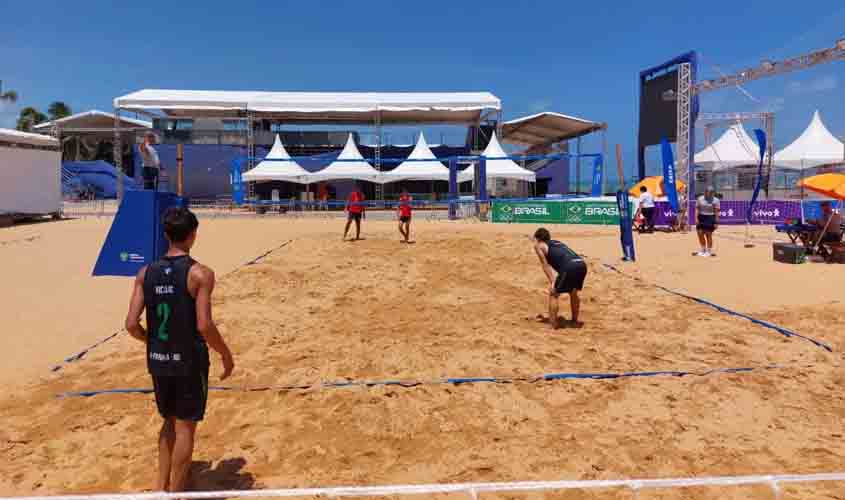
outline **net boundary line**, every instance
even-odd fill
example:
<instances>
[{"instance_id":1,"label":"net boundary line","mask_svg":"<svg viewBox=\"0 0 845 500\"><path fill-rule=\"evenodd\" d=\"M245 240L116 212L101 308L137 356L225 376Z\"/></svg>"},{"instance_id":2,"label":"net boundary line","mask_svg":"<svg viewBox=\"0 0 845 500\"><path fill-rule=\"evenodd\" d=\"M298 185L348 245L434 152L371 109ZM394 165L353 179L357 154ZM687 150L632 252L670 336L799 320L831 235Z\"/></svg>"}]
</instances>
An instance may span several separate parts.
<instances>
[{"instance_id":1,"label":"net boundary line","mask_svg":"<svg viewBox=\"0 0 845 500\"><path fill-rule=\"evenodd\" d=\"M166 493L162 492L144 493L1 497L0 500L103 500L110 499L133 500L173 500L182 499L205 500L225 498L304 497L316 496L331 497L407 495L416 495L436 493L468 493L471 498L477 498L478 493L583 489L602 489L627 488L635 492L645 489L658 489L688 487L716 487L767 484L778 499L779 485L814 482L845 481L845 472L834 473L728 476L722 476L652 479L572 480L434 484L369 486L326 487L278 489L232 490Z\"/></svg>"},{"instance_id":2,"label":"net boundary line","mask_svg":"<svg viewBox=\"0 0 845 500\"><path fill-rule=\"evenodd\" d=\"M97 348L123 333L125 329L121 328L108 336L96 342L88 347L77 353L67 357L50 367L50 372L55 373L60 371L67 365L74 362L82 360L89 352ZM219 279L223 279L246 267L256 264L274 252L280 250L294 241L292 238L283 242L282 244L262 253L249 261L240 265L228 272L222 275Z\"/></svg>"},{"instance_id":3,"label":"net boundary line","mask_svg":"<svg viewBox=\"0 0 845 500\"><path fill-rule=\"evenodd\" d=\"M754 324L774 331L788 338L793 337L799 338L815 345L829 352L833 352L832 347L826 343L763 320L758 319L748 315L717 304L708 300L677 291L661 285L649 282L639 277L627 273L613 265L601 262L602 266L622 276L641 282L670 294L675 295L700 304L708 306L720 312L747 320Z\"/></svg>"}]
</instances>

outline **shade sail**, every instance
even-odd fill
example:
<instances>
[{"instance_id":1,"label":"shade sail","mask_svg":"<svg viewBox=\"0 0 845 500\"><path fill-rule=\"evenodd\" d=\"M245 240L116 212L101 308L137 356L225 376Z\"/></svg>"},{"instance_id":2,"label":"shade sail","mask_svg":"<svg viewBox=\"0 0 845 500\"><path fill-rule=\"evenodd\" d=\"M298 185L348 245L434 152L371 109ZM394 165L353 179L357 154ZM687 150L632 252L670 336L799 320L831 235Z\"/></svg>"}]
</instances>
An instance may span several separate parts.
<instances>
[{"instance_id":1,"label":"shade sail","mask_svg":"<svg viewBox=\"0 0 845 500\"><path fill-rule=\"evenodd\" d=\"M380 93L376 92L290 92L222 91L145 89L114 99L114 106L121 109L138 110L160 109L174 116L200 116L204 115L235 116L243 112L250 111L265 117L273 117L291 122L304 121L316 121L358 123L371 122L380 114L383 123L443 122L468 123L476 121L483 110L498 110L502 108L499 98L488 92L403 93L399 92Z\"/></svg>"},{"instance_id":2,"label":"shade sail","mask_svg":"<svg viewBox=\"0 0 845 500\"><path fill-rule=\"evenodd\" d=\"M605 124L553 112L544 112L504 122L502 126L502 140L507 143L531 147L543 146L585 135L603 129Z\"/></svg>"},{"instance_id":3,"label":"shade sail","mask_svg":"<svg viewBox=\"0 0 845 500\"><path fill-rule=\"evenodd\" d=\"M310 182L347 179L375 182L381 182L380 174L365 160L356 146L352 134L350 134L345 146L336 160L323 169L319 171L309 175Z\"/></svg>"},{"instance_id":4,"label":"shade sail","mask_svg":"<svg viewBox=\"0 0 845 500\"><path fill-rule=\"evenodd\" d=\"M432 180L449 181L449 169L440 162L436 158L427 144L422 132L412 152L408 157L408 161L402 163L394 169L381 174L381 180L385 183L407 180ZM458 176L459 183L465 180L471 180L472 176L471 173L465 174L459 171Z\"/></svg>"},{"instance_id":5,"label":"shade sail","mask_svg":"<svg viewBox=\"0 0 845 500\"><path fill-rule=\"evenodd\" d=\"M274 144L264 160L252 169L243 174L243 180L248 182L255 181L284 181L305 184L310 182L309 177L311 174L300 166L298 163L292 160L281 141L280 136L276 133Z\"/></svg>"},{"instance_id":6,"label":"shade sail","mask_svg":"<svg viewBox=\"0 0 845 500\"><path fill-rule=\"evenodd\" d=\"M828 197L840 200L845 200L845 174L839 173L826 173L813 176L799 181L798 185L822 195Z\"/></svg>"},{"instance_id":7,"label":"shade sail","mask_svg":"<svg viewBox=\"0 0 845 500\"><path fill-rule=\"evenodd\" d=\"M734 123L715 142L695 155L694 162L699 167L715 170L722 170L742 166L757 165L760 159L758 145L748 134L743 126L739 123Z\"/></svg>"},{"instance_id":8,"label":"shade sail","mask_svg":"<svg viewBox=\"0 0 845 500\"><path fill-rule=\"evenodd\" d=\"M644 185L651 194L656 197L662 197L666 196L663 176L651 176L645 178L630 188L628 192L632 196L637 197L641 195L640 188ZM680 180L676 180L676 190L679 192L686 188L685 183Z\"/></svg>"},{"instance_id":9,"label":"shade sail","mask_svg":"<svg viewBox=\"0 0 845 500\"><path fill-rule=\"evenodd\" d=\"M809 125L797 139L774 155L773 162L777 167L799 169L816 167L845 161L845 147L842 142L832 135L821 120L820 113L816 111Z\"/></svg>"},{"instance_id":10,"label":"shade sail","mask_svg":"<svg viewBox=\"0 0 845 500\"><path fill-rule=\"evenodd\" d=\"M521 180L532 182L536 182L536 176L534 172L523 168L510 159L488 159L486 162L486 178L491 179L500 178ZM495 134L493 134L489 143L482 154L484 156L488 158L500 158L508 156L502 148ZM466 170L472 172L471 168Z\"/></svg>"}]
</instances>

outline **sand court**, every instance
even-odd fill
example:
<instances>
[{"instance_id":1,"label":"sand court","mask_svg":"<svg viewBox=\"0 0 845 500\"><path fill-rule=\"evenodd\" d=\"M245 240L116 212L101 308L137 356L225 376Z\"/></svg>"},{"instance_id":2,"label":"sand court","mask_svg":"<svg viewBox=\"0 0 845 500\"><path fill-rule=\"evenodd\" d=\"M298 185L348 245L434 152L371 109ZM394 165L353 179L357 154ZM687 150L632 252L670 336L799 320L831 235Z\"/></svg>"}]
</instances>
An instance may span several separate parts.
<instances>
[{"instance_id":1,"label":"sand court","mask_svg":"<svg viewBox=\"0 0 845 500\"><path fill-rule=\"evenodd\" d=\"M276 219L202 220L195 256L225 274L215 293L215 316L236 357L236 372L225 385L236 390L212 393L205 423L200 427L197 454L198 489L470 481L576 479L832 471L840 465L845 449L835 435L845 411L836 323L844 310L830 286L835 265L781 266L765 261L767 248L742 249L742 241L717 240L718 258L693 260L694 236L656 234L638 237L639 263L624 268L632 275L704 297L832 344L833 353L611 272L601 262L619 262L618 234L611 228L551 227L552 235L587 255L590 270L582 297L583 328L552 331L535 317L545 311L545 282L528 241L534 226L425 222L414 224L416 245L400 245L394 223L365 221L363 242L340 243L341 221ZM141 346L123 334L55 374L44 373L0 399L0 413L7 424L0 435L0 490L4 493L137 491L150 487L156 416L152 395L107 394L86 398L55 398L61 392L150 387ZM77 273L77 291L47 289L41 301L97 303L101 325L78 339L50 342L69 324L82 324L81 307L67 307L64 320L31 313L14 320L42 334L25 363L49 365L44 348L60 358L103 336L123 321L130 280L86 278L87 246L95 247L107 228L103 222L82 220L16 228L18 240L39 233L39 240L0 247L0 251L21 253L20 275L37 276L41 241L65 246L65 267ZM453 385L431 383L449 377L491 377L531 379L544 374L676 370L699 372L738 367L759 369L753 372L599 380L571 380ZM322 381L417 380L417 386L316 387ZM237 266L289 239L293 241L250 267ZM688 498L726 498L718 490ZM279 390L282 385L312 385L308 390ZM640 498L687 498L650 492ZM212 386L220 368L213 357ZM583 498L616 498L585 492Z\"/></svg>"}]
</instances>

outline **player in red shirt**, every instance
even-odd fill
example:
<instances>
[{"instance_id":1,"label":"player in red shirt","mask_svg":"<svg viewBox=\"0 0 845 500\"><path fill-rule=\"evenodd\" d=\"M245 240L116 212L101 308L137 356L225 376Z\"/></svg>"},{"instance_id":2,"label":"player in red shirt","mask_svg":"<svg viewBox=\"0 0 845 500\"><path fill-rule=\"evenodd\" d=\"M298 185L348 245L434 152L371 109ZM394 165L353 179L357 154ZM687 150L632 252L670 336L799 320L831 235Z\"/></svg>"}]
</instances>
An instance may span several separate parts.
<instances>
[{"instance_id":1,"label":"player in red shirt","mask_svg":"<svg viewBox=\"0 0 845 500\"><path fill-rule=\"evenodd\" d=\"M406 189L403 189L399 199L399 203L397 207L397 214L399 222L399 231L403 238L402 243L410 243L409 239L410 237L410 224L412 216L412 198Z\"/></svg>"},{"instance_id":2,"label":"player in red shirt","mask_svg":"<svg viewBox=\"0 0 845 500\"><path fill-rule=\"evenodd\" d=\"M365 208L364 204L365 198L363 194L356 183L352 191L348 196L345 209L347 212L348 218L345 229L343 239L346 240L348 232L353 221L355 221L356 227L356 236L354 240L360 240L361 219L364 217Z\"/></svg>"}]
</instances>

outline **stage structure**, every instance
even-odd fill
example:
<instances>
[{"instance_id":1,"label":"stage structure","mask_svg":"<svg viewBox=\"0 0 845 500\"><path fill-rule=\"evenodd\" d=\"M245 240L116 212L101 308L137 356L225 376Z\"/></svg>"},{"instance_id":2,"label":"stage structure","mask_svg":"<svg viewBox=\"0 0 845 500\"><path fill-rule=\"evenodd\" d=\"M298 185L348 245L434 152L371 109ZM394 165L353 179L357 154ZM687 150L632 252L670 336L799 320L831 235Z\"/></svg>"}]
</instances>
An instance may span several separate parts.
<instances>
[{"instance_id":1,"label":"stage structure","mask_svg":"<svg viewBox=\"0 0 845 500\"><path fill-rule=\"evenodd\" d=\"M502 106L499 98L488 92L424 93L338 93L167 90L145 89L114 99L115 116L114 125L115 148L119 148L123 124L117 119L121 112L133 112L152 118L153 122L190 120L223 122L232 126L223 132L227 137L238 133L241 138L238 142L244 150L243 174L252 169L261 155L257 153L256 135L265 133L269 125L278 130L283 126L343 125L374 128L376 141L372 153L372 166L381 173L386 168L382 159L385 146L383 128L387 126L411 126L415 127L449 125L466 126L468 130L464 147L469 155L481 153L497 130L502 130L500 137L504 143L556 151L567 150L561 143L607 128L604 124L556 114L545 113L525 118L519 123L502 123ZM382 198L382 186L375 184L376 199ZM246 197L252 198L253 183L248 183Z\"/></svg>"},{"instance_id":2,"label":"stage structure","mask_svg":"<svg viewBox=\"0 0 845 500\"><path fill-rule=\"evenodd\" d=\"M748 68L733 74L697 82L698 58L696 51L689 52L660 65L648 69L640 73L640 95L638 151L638 173L641 179L645 177L644 147L653 145L654 135L659 134L676 143L677 154L676 169L677 177L687 182L687 186L679 198L683 198L682 211L686 208L690 193L694 193L694 167L690 161L694 151L695 126L699 109L698 97L701 93L739 86L752 81L806 69L830 62L845 60L845 39L838 39L834 46L780 61L763 60L759 66ZM685 215L681 220L686 221Z\"/></svg>"}]
</instances>

